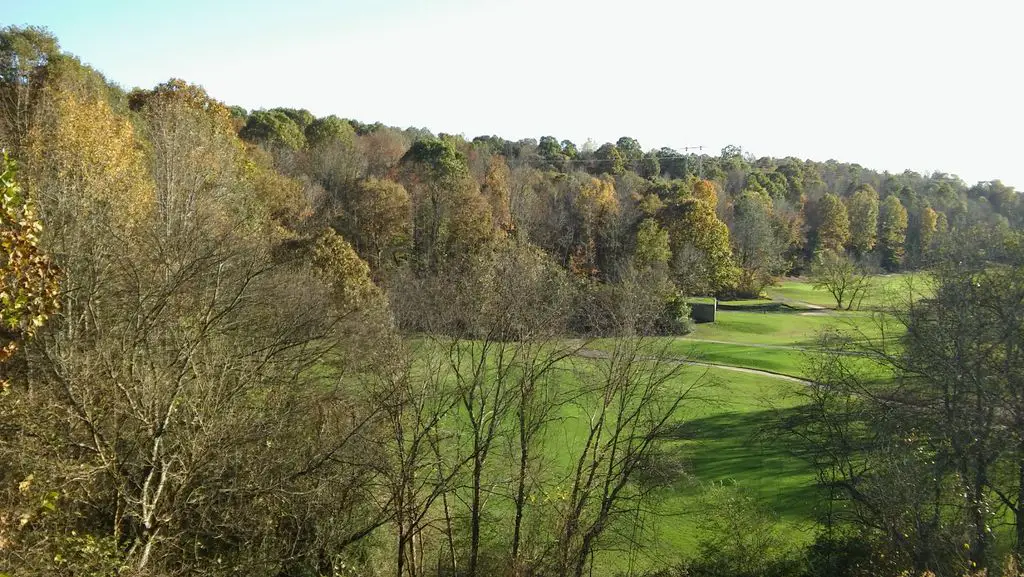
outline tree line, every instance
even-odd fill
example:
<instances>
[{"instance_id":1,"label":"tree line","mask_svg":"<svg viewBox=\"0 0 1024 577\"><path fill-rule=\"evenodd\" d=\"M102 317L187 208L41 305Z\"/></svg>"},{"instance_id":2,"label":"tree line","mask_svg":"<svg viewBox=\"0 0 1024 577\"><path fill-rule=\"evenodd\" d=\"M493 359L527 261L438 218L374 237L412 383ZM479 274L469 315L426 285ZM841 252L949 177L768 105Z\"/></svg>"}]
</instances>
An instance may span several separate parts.
<instances>
[{"instance_id":1,"label":"tree line","mask_svg":"<svg viewBox=\"0 0 1024 577\"><path fill-rule=\"evenodd\" d=\"M778 276L808 272L823 253L848 255L871 270L892 272L927 267L931 250L943 235L975 226L1016 227L1021 224L1021 207L1014 189L994 180L969 186L955 176L937 172L926 176L908 170L901 174L879 173L854 164L752 157L736 147L727 147L717 156L682 153L667 148L645 151L636 140L628 137L596 147L547 136L513 142L494 136L465 137L442 134L436 137L424 129L403 130L331 117L316 119L308 111L283 108L247 112L234 108L242 137L269 150L287 173L317 181L338 204L342 218L356 218L363 194L345 192L359 187L351 182L386 179L403 187L413 206L403 227L408 236L392 232L392 262L381 262L380 251L364 251L384 279L388 266L406 262L439 264L435 245L419 233L444 229L445 214L439 208L430 215L414 210L428 200L436 207L453 205L491 219L497 235L518 238L540 247L575 276L613 284L654 261L665 265L668 280L684 295L756 296ZM422 190L424 178L409 171L410 161L445 166L445 175L434 171L428 181L462 178L484 198L480 199L447 185L445 199ZM324 175L311 168L323 154L349 158L345 174ZM483 232L452 228L449 232L475 243ZM380 160L378 138L394 145L389 161ZM358 225L338 223L355 239L363 233ZM333 152L320 149L331 125Z\"/></svg>"}]
</instances>

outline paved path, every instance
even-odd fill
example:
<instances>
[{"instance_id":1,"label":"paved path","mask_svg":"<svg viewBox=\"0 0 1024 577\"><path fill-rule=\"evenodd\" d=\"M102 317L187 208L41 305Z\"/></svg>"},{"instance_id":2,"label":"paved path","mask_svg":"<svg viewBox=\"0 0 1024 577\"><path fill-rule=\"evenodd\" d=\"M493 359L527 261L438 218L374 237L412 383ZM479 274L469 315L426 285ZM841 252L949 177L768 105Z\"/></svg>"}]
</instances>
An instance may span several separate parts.
<instances>
[{"instance_id":1,"label":"paved path","mask_svg":"<svg viewBox=\"0 0 1024 577\"><path fill-rule=\"evenodd\" d=\"M793 345L787 345L748 343L697 338L684 336L679 338L686 341L698 342L756 348L802 352L821 353L827 352L820 348L808 347ZM860 351L834 350L830 353L845 356L865 356L866 353Z\"/></svg>"},{"instance_id":2,"label":"paved path","mask_svg":"<svg viewBox=\"0 0 1024 577\"><path fill-rule=\"evenodd\" d=\"M692 337L684 336L679 338L686 341L731 345L742 347L749 347L766 349L787 350L803 352L813 352L819 350L814 348L791 345L763 344L761 343L743 343L731 341L698 338Z\"/></svg>"},{"instance_id":3,"label":"paved path","mask_svg":"<svg viewBox=\"0 0 1024 577\"><path fill-rule=\"evenodd\" d=\"M768 371L730 365L683 359L672 359L670 358L665 360L679 364L721 369L763 376L771 378L779 379L806 385L812 384L811 381L779 373ZM603 351L595 349L582 349L577 352L577 355L585 358L596 359L607 359L611 355L607 351ZM645 360L655 360L654 357L649 357Z\"/></svg>"},{"instance_id":4,"label":"paved path","mask_svg":"<svg viewBox=\"0 0 1024 577\"><path fill-rule=\"evenodd\" d=\"M676 363L704 367L714 368L757 375L794 382L805 385L811 385L811 381L793 376L775 372L732 365L685 359L666 359ZM689 337L683 336L682 340L698 343L706 343L774 350L781 350L801 352L820 352L815 348L791 345L782 345L762 343L742 343L730 341ZM798 304L803 308L809 309L808 313L801 314L829 314L833 311L827 307L806 302L789 299L777 299L786 304ZM595 349L581 349L577 354L582 357L596 359L606 359L610 356L608 352ZM856 351L834 351L838 354L856 356L864 354Z\"/></svg>"}]
</instances>

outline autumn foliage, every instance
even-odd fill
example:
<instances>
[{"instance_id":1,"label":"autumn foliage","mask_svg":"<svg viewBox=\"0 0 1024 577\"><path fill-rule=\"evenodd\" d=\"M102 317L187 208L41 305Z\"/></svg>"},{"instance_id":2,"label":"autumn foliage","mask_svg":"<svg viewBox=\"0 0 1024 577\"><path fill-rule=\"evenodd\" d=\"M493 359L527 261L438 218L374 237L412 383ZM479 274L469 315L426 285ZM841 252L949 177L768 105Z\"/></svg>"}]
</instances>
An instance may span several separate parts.
<instances>
[{"instance_id":1,"label":"autumn foliage","mask_svg":"<svg viewBox=\"0 0 1024 577\"><path fill-rule=\"evenodd\" d=\"M15 180L15 167L5 153L0 168L0 363L8 359L16 350L20 342L32 336L59 307L58 294L59 290L58 273L48 256L42 252L39 242L42 227L33 204Z\"/></svg>"}]
</instances>

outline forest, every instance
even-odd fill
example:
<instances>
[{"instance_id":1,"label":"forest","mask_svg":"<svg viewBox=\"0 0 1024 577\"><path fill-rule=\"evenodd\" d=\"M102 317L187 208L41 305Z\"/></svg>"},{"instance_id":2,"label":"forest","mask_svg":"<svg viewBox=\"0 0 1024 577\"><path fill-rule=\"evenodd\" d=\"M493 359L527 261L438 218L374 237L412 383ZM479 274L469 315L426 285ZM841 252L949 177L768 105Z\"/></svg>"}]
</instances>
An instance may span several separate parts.
<instances>
[{"instance_id":1,"label":"forest","mask_svg":"<svg viewBox=\"0 0 1024 577\"><path fill-rule=\"evenodd\" d=\"M182 79L128 91L63 50L44 27L0 28L0 535L0 576L572 576L721 577L729 576L1024 575L1024 200L1000 180L969 184L949 173L881 172L847 162L756 157L733 145L715 154L644 147L628 135L607 143L453 135L281 108L245 111ZM786 386L786 401L759 408L750 435L737 443L751 479L709 477L718 430L712 417L745 386L759 394ZM764 499L766 446L795 471L792 502ZM690 304L710 296L723 308L716 326L694 325ZM792 340L765 336L800 328ZM801 510L799 529L784 508Z\"/></svg>"}]
</instances>

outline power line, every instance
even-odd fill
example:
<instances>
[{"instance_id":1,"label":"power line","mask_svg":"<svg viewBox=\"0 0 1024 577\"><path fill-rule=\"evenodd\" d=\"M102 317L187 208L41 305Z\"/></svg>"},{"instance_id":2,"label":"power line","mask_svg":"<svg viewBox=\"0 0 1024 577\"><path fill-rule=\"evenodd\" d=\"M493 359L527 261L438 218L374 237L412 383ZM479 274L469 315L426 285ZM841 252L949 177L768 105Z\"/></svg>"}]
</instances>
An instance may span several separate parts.
<instances>
[{"instance_id":1,"label":"power line","mask_svg":"<svg viewBox=\"0 0 1024 577\"><path fill-rule=\"evenodd\" d=\"M694 150L698 151L698 154L681 154L660 156L655 154L654 158L659 160L676 159L688 160L695 157L697 161L698 176L703 179L703 158L708 155L702 154L704 145L690 146L681 148L683 152ZM586 164L608 162L608 159L592 158L569 158L567 157L560 162Z\"/></svg>"},{"instance_id":2,"label":"power line","mask_svg":"<svg viewBox=\"0 0 1024 577\"><path fill-rule=\"evenodd\" d=\"M664 156L655 154L654 157L660 160L665 159L687 159L695 157L706 156L701 154L693 154L685 155L681 154L675 155L664 155ZM578 162L582 163L595 162L607 162L608 159L589 158L585 159L577 158L565 158L563 162ZM682 151L693 150L697 150L702 151L704 147L702 146L696 146L692 147L684 147Z\"/></svg>"}]
</instances>

